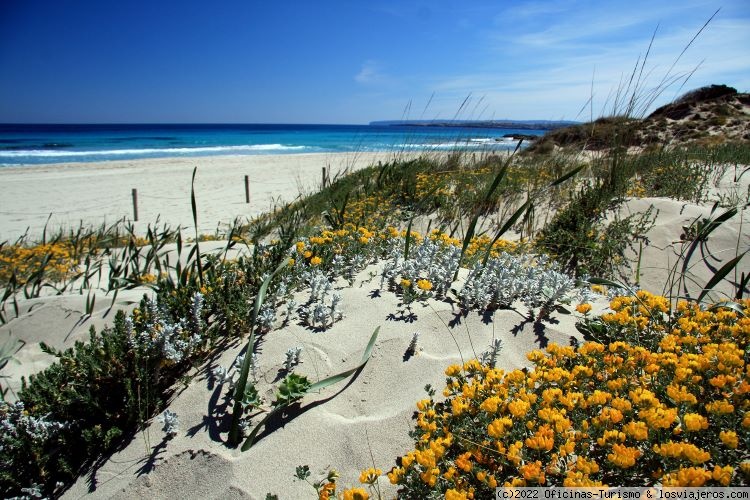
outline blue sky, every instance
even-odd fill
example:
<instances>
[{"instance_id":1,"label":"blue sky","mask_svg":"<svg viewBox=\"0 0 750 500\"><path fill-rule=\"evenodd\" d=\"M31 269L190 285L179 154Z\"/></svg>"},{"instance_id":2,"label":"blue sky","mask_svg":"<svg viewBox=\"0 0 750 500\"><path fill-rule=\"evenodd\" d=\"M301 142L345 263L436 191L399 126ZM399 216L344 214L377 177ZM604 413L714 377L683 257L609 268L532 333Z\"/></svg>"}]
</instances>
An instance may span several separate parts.
<instances>
[{"instance_id":1,"label":"blue sky","mask_svg":"<svg viewBox=\"0 0 750 500\"><path fill-rule=\"evenodd\" d=\"M584 119L610 111L619 83L646 52L653 29L659 28L644 71L643 95L660 83L691 38L718 7L721 11L672 69L672 76L696 70L682 91L711 83L725 83L744 91L750 91L750 1L683 0L610 2L602 0L510 1L300 1L270 2L230 0L209 2L189 0L108 2L99 0L58 1L4 0L0 4L0 122L111 123L122 122L366 123L372 120L409 118L522 119ZM679 92L681 81L664 91L654 105L670 100Z\"/></svg>"}]
</instances>

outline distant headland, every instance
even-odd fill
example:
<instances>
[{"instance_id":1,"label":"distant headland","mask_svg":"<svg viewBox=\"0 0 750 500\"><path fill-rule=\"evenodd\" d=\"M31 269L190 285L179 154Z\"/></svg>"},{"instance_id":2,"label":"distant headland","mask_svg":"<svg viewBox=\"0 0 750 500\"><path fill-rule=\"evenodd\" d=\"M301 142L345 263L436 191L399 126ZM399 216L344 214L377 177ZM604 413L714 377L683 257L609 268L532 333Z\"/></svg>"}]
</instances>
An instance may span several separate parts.
<instances>
[{"instance_id":1,"label":"distant headland","mask_svg":"<svg viewBox=\"0 0 750 500\"><path fill-rule=\"evenodd\" d=\"M373 121L368 124L374 126L413 126L436 127L493 128L531 130L552 130L577 124L580 122L570 121L528 120L522 120L518 121L514 120L393 120L389 121Z\"/></svg>"}]
</instances>

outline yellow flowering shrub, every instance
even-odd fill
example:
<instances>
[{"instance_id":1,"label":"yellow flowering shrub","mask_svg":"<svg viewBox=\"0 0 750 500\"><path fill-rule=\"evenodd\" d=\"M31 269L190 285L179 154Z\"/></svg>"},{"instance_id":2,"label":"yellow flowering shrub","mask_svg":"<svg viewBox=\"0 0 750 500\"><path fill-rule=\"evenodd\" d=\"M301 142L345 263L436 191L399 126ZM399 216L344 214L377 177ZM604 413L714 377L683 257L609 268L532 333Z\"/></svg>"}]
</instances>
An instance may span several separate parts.
<instances>
[{"instance_id":1,"label":"yellow flowering shrub","mask_svg":"<svg viewBox=\"0 0 750 500\"><path fill-rule=\"evenodd\" d=\"M72 277L78 266L77 260L73 258L74 250L70 244L63 242L37 244L33 246L9 245L0 247L0 283L7 283L15 273L17 284L23 284L36 272L44 266L45 278L53 282L60 282Z\"/></svg>"},{"instance_id":2,"label":"yellow flowering shrub","mask_svg":"<svg viewBox=\"0 0 750 500\"><path fill-rule=\"evenodd\" d=\"M670 315L666 299L640 291L637 297L617 297L611 305L613 312L586 322L604 324L611 334L628 330L632 334L650 332L648 346L617 340L585 343L578 347L549 345L545 352L537 350L527 354L534 368L507 372L482 365L476 360L446 368L445 400L424 399L417 406L414 450L399 458L387 478L398 487L400 496L415 498L441 492L448 498L491 498L497 485L530 486L644 485L721 486L750 484L750 398L750 300L738 303L745 314L729 309L706 310L693 303L681 302Z\"/></svg>"}]
</instances>

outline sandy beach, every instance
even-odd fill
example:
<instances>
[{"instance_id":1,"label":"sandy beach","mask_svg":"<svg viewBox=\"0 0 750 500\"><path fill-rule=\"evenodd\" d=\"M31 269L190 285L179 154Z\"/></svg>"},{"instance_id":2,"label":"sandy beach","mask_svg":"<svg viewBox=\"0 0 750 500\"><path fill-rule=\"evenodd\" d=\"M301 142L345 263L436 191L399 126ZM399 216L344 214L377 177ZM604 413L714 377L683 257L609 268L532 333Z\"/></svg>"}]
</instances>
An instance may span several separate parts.
<instances>
[{"instance_id":1,"label":"sandy beach","mask_svg":"<svg viewBox=\"0 0 750 500\"><path fill-rule=\"evenodd\" d=\"M89 163L72 163L0 168L0 241L14 240L28 230L32 237L40 236L49 217L48 229L78 227L80 223L89 224L113 223L122 218L133 219L132 189L137 189L139 222L135 223L137 231L142 231L159 216L159 221L174 227L180 225L192 227L190 196L192 170L198 168L195 185L200 233L212 233L218 228L225 228L236 218L251 218L269 210L275 203L292 201L301 193L315 192L321 185L323 167L328 168L330 178L348 169L355 170L391 158L391 153L312 153L310 154L186 157L113 161ZM244 178L249 175L250 203L246 204Z\"/></svg>"}]
</instances>

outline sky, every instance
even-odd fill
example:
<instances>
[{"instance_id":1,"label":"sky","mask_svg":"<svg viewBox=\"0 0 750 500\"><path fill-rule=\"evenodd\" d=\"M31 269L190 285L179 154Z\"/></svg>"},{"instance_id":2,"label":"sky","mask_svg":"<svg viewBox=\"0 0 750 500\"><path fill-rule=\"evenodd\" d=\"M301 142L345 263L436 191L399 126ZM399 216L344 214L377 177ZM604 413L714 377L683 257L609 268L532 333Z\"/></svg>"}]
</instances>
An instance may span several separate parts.
<instances>
[{"instance_id":1,"label":"sky","mask_svg":"<svg viewBox=\"0 0 750 500\"><path fill-rule=\"evenodd\" d=\"M746 0L635 0L613 2L602 0L509 1L310 0L269 2L246 0L201 1L1 0L0 5L0 123L359 123L393 119L497 119L586 120L626 109L626 96L635 95L638 109L666 103L687 90L720 82L750 92L750 3ZM627 81L647 52L646 66L636 68L638 88L627 89ZM690 46L693 37L718 8L719 12Z\"/></svg>"}]
</instances>

